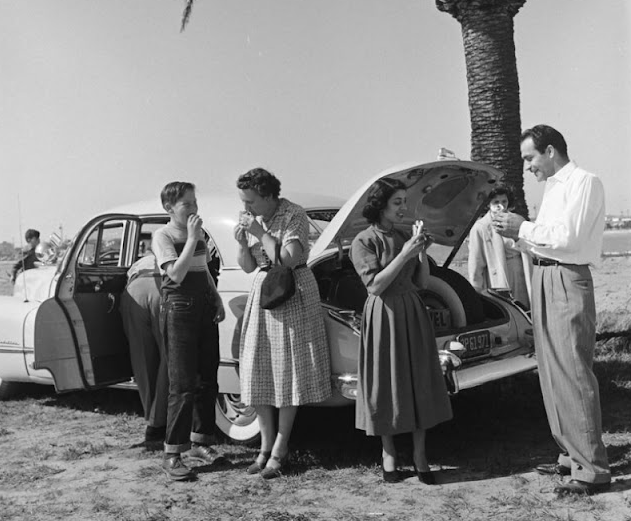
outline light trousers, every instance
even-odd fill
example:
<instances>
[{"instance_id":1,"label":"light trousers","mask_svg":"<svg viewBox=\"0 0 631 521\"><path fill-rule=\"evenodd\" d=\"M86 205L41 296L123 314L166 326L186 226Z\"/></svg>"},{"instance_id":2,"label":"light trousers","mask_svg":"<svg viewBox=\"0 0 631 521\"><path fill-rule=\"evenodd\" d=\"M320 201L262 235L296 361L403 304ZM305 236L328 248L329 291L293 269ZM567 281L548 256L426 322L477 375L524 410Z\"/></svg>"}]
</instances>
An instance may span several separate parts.
<instances>
[{"instance_id":1,"label":"light trousers","mask_svg":"<svg viewBox=\"0 0 631 521\"><path fill-rule=\"evenodd\" d=\"M552 435L562 451L557 462L572 469L572 478L591 483L605 483L611 480L606 451L602 439L602 423L598 382L593 372L593 363L595 344L595 303L592 277L588 265L563 265L559 266L534 266L532 282L532 311L535 347L537 357L540 383L546 412Z\"/></svg>"}]
</instances>

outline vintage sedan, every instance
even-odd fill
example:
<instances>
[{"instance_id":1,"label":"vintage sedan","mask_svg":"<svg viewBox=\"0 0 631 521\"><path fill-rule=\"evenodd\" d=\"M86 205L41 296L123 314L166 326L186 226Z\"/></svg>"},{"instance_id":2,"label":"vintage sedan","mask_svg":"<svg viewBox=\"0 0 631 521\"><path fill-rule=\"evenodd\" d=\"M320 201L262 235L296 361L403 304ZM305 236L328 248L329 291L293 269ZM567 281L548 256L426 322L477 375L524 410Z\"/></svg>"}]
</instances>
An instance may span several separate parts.
<instances>
[{"instance_id":1,"label":"vintage sedan","mask_svg":"<svg viewBox=\"0 0 631 521\"><path fill-rule=\"evenodd\" d=\"M369 186L380 177L401 179L408 188L409 225L421 218L435 242L429 249L431 278L422 296L432 316L442 369L451 394L536 368L530 315L505 287L478 293L450 265L502 173L484 164L447 160L427 164L398 167L375 176L343 204L337 197L293 194L285 195L308 210L312 246L308 263L318 282L331 357L333 397L320 405L333 406L353 405L356 394L359 333L366 292L348 257L350 242L367 224L361 213ZM138 257L144 238L169 219L157 200L125 206L94 217L81 229L60 261L21 273L15 285L13 296L0 297L0 398L8 398L18 382L33 382L54 385L58 393L113 385L134 389L128 346L119 311L120 295L126 284L126 271ZM240 402L239 371L239 344L242 315L254 275L244 273L237 264L235 243L232 233L241 206L236 192L215 192L209 197L199 197L199 211L215 249L220 268L219 287L226 310L226 318L220 325L219 397L216 404L218 429L235 442L251 442L259 436L259 428L254 410ZM43 248L43 255L55 253Z\"/></svg>"}]
</instances>

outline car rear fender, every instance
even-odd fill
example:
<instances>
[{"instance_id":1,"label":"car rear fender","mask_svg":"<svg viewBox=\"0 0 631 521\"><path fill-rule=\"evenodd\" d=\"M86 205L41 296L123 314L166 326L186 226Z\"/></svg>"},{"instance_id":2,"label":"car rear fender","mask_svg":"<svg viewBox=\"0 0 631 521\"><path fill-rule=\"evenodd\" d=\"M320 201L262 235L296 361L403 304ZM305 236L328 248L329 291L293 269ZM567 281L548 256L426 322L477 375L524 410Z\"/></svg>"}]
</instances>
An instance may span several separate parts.
<instances>
[{"instance_id":1,"label":"car rear fender","mask_svg":"<svg viewBox=\"0 0 631 521\"><path fill-rule=\"evenodd\" d=\"M28 376L24 357L25 343L29 338L25 338L25 325L28 316L33 315L39 306L39 302L25 301L11 296L0 296L0 377L8 381L13 380L25 380Z\"/></svg>"}]
</instances>

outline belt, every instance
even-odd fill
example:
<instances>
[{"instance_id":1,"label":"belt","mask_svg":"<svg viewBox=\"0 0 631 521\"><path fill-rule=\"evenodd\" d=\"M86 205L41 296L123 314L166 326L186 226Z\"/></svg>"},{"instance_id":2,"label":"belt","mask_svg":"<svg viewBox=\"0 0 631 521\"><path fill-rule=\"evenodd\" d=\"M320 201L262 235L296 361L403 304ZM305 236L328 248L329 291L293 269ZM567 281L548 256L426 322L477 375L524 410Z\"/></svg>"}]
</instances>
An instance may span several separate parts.
<instances>
[{"instance_id":1,"label":"belt","mask_svg":"<svg viewBox=\"0 0 631 521\"><path fill-rule=\"evenodd\" d=\"M260 266L260 271L266 271L264 272L270 271L273 266L274 265L267 264L269 265ZM309 267L305 264L300 264L302 265L298 265L291 269L296 270L305 268Z\"/></svg>"},{"instance_id":2,"label":"belt","mask_svg":"<svg viewBox=\"0 0 631 521\"><path fill-rule=\"evenodd\" d=\"M128 283L129 283L139 278L162 278L162 275L158 272L142 272L142 271L133 275L129 278Z\"/></svg>"},{"instance_id":3,"label":"belt","mask_svg":"<svg viewBox=\"0 0 631 521\"><path fill-rule=\"evenodd\" d=\"M533 257L532 261L534 266L541 266L545 267L554 266L582 266L577 264L565 263L561 262L557 260L550 259L537 257Z\"/></svg>"}]
</instances>

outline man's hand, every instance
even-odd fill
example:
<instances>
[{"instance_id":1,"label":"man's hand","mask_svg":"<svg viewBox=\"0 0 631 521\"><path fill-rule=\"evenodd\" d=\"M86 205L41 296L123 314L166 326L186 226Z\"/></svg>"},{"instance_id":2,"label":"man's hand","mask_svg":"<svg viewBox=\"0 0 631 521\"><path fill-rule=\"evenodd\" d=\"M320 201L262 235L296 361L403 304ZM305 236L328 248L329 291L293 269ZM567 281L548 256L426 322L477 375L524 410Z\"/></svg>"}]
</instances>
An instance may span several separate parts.
<instances>
[{"instance_id":1,"label":"man's hand","mask_svg":"<svg viewBox=\"0 0 631 521\"><path fill-rule=\"evenodd\" d=\"M500 235L517 240L518 238L519 230L521 225L525 220L521 215L509 212L500 212L493 215L493 227Z\"/></svg>"}]
</instances>

